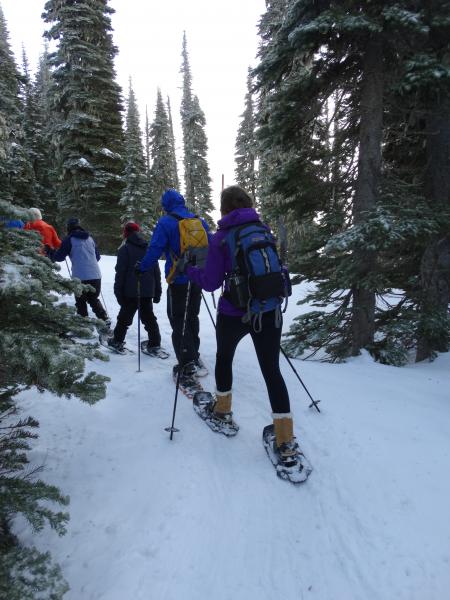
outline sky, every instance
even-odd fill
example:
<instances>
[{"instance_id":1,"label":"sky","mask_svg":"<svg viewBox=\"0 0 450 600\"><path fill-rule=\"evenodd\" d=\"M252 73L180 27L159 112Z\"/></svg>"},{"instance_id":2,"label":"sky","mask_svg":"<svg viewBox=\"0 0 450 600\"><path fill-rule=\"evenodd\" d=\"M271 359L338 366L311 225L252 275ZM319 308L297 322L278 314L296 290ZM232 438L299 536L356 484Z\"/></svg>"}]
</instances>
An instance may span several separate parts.
<instances>
[{"instance_id":1,"label":"sky","mask_svg":"<svg viewBox=\"0 0 450 600\"><path fill-rule=\"evenodd\" d=\"M223 174L226 186L234 183L234 156L236 135L243 111L248 67L255 65L258 46L257 24L265 9L265 0L169 0L157 3L150 0L110 0L109 4L117 12L112 16L113 38L119 52L116 61L117 80L127 96L130 76L138 100L143 124L147 105L150 120L153 119L158 86L164 95L170 97L176 139L177 153L180 165L182 157L182 142L179 109L181 97L181 51L183 31L186 31L194 91L206 116L206 130L209 148L208 159L212 181L214 205L218 206ZM36 68L38 56L42 51L45 25L41 17L46 0L0 0L6 20L11 44L17 63L21 65L22 43L25 48L32 70Z\"/></svg>"}]
</instances>

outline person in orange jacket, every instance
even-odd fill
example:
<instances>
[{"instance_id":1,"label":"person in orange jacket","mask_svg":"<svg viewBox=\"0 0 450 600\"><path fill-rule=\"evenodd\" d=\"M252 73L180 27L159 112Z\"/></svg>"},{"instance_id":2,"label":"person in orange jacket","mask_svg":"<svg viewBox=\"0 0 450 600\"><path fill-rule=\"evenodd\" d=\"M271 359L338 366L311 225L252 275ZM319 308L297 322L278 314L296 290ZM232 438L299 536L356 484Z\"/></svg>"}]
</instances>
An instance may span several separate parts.
<instances>
[{"instance_id":1,"label":"person in orange jacket","mask_svg":"<svg viewBox=\"0 0 450 600\"><path fill-rule=\"evenodd\" d=\"M42 238L43 248L42 253L48 255L52 253L52 251L59 249L62 243L58 236L54 227L42 220L42 216L41 211L37 208L30 208L29 213L31 214L32 220L25 224L25 230L34 230L39 232Z\"/></svg>"}]
</instances>

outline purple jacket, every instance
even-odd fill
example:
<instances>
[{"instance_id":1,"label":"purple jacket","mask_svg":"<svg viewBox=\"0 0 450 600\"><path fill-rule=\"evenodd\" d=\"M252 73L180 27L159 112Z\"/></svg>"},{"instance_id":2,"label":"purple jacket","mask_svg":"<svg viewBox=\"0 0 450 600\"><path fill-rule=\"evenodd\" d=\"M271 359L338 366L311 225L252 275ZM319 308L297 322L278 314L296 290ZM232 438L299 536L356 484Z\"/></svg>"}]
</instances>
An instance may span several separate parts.
<instances>
[{"instance_id":1,"label":"purple jacket","mask_svg":"<svg viewBox=\"0 0 450 600\"><path fill-rule=\"evenodd\" d=\"M228 232L232 228L250 222L259 221L259 214L252 208L242 208L234 210L218 221L218 231L210 238L207 261L204 269L188 266L187 270L187 274L190 280L198 285L203 289L207 291L213 291L221 287L225 279L226 274L230 273L232 269L232 263L229 251L228 245L222 243ZM245 311L236 307L225 298L222 295L219 300L218 311L224 315L233 316L243 316Z\"/></svg>"}]
</instances>

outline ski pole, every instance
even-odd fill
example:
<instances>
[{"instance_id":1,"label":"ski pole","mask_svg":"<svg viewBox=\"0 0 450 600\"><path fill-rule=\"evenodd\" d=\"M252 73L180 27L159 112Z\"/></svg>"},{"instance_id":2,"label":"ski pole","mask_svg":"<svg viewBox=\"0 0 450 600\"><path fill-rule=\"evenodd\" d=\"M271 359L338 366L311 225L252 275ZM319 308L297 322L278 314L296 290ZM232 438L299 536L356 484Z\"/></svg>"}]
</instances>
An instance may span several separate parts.
<instances>
[{"instance_id":1,"label":"ski pole","mask_svg":"<svg viewBox=\"0 0 450 600\"><path fill-rule=\"evenodd\" d=\"M212 300L214 309L217 309L215 297L214 292L211 292Z\"/></svg>"},{"instance_id":2,"label":"ski pole","mask_svg":"<svg viewBox=\"0 0 450 600\"><path fill-rule=\"evenodd\" d=\"M216 325L213 317L208 304L202 290L202 298L204 302L211 320L213 324L214 328L216 328Z\"/></svg>"},{"instance_id":3,"label":"ski pole","mask_svg":"<svg viewBox=\"0 0 450 600\"><path fill-rule=\"evenodd\" d=\"M183 353L186 351L184 347L184 342L186 326L189 303L191 290L191 281L189 280L187 289L185 307L183 319L182 331L181 340L181 354L179 363L178 368L175 394L173 412L172 419L172 423L170 427L165 428L165 432L166 431L170 432L170 440L173 440L173 432L179 432L179 429L174 427L175 418L177 403L179 389L180 377L183 366Z\"/></svg>"},{"instance_id":4,"label":"ski pole","mask_svg":"<svg viewBox=\"0 0 450 600\"><path fill-rule=\"evenodd\" d=\"M309 397L311 401L311 403L309 406L310 409L313 405L319 413L321 412L317 404L321 401L319 400L314 400L311 395L301 378L291 361L290 359L280 344L280 349L289 364Z\"/></svg>"},{"instance_id":5,"label":"ski pole","mask_svg":"<svg viewBox=\"0 0 450 600\"><path fill-rule=\"evenodd\" d=\"M137 311L138 315L138 372L141 372L141 344L140 340L141 326L141 319L140 321L141 313L141 276L139 273L137 276L137 291L138 307Z\"/></svg>"},{"instance_id":6,"label":"ski pole","mask_svg":"<svg viewBox=\"0 0 450 600\"><path fill-rule=\"evenodd\" d=\"M65 258L65 261L68 272L70 277L72 276L71 270L68 263L67 258Z\"/></svg>"},{"instance_id":7,"label":"ski pole","mask_svg":"<svg viewBox=\"0 0 450 600\"><path fill-rule=\"evenodd\" d=\"M102 291L100 291L100 295L103 303L104 308L108 318L109 318L108 309L107 311L106 303L104 299Z\"/></svg>"}]
</instances>

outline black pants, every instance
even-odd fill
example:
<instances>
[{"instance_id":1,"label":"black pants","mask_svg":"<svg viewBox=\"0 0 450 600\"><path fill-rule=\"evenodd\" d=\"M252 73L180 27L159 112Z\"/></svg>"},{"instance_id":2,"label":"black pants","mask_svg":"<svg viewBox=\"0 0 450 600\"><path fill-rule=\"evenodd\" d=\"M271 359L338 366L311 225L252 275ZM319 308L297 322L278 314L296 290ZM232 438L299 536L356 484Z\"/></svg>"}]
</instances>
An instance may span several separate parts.
<instances>
[{"instance_id":1,"label":"black pants","mask_svg":"<svg viewBox=\"0 0 450 600\"><path fill-rule=\"evenodd\" d=\"M93 287L95 291L84 292L79 296L75 298L76 309L78 314L84 317L88 317L88 310L87 305L89 304L97 318L104 320L108 318L105 310L99 300L99 296L101 291L101 279L97 279L95 280L86 280L82 281L83 284L87 284Z\"/></svg>"},{"instance_id":2,"label":"black pants","mask_svg":"<svg viewBox=\"0 0 450 600\"><path fill-rule=\"evenodd\" d=\"M168 286L167 295L167 313L172 329L172 341L174 350L179 364L183 365L199 358L199 353L200 341L199 334L199 315L201 300L201 288L192 283L190 287L190 296L184 338L182 343L183 320L186 306L186 299L188 284L172 284Z\"/></svg>"},{"instance_id":3,"label":"black pants","mask_svg":"<svg viewBox=\"0 0 450 600\"><path fill-rule=\"evenodd\" d=\"M279 366L280 343L281 337L281 327L275 327L275 310L263 314L261 331L255 332L251 324L243 323L240 317L227 316L219 313L217 320L216 334L217 344L216 364L215 369L216 386L218 391L223 392L231 390L233 378L232 371L232 364L236 348L240 340L250 333L255 348L259 364L265 381L273 413L290 413L289 395Z\"/></svg>"},{"instance_id":4,"label":"black pants","mask_svg":"<svg viewBox=\"0 0 450 600\"><path fill-rule=\"evenodd\" d=\"M153 311L153 304L151 298L140 298L140 319L148 335L148 339L151 346L160 346L161 342L161 338L157 319ZM126 336L128 327L132 324L135 314L138 308L138 298L125 298L122 303L117 319L117 323L114 332L114 339L122 343Z\"/></svg>"}]
</instances>

